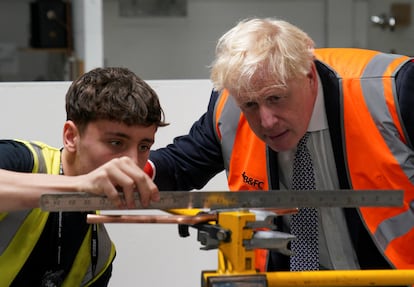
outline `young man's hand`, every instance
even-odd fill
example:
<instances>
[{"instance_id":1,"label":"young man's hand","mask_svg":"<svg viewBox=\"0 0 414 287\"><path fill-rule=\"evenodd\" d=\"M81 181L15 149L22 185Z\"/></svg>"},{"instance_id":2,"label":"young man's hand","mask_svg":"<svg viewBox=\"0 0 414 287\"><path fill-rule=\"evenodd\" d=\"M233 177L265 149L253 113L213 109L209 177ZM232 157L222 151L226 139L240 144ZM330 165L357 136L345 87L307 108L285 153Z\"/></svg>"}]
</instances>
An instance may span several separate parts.
<instances>
[{"instance_id":1,"label":"young man's hand","mask_svg":"<svg viewBox=\"0 0 414 287\"><path fill-rule=\"evenodd\" d=\"M141 207L148 207L151 201L159 201L159 190L152 180L144 171L144 170L137 166L133 160L128 157L114 158L95 170L85 175L81 175L82 179L80 190L83 191L107 196L117 208L121 209L130 208L135 208L134 192L139 192ZM118 196L121 190L124 194L125 201Z\"/></svg>"}]
</instances>

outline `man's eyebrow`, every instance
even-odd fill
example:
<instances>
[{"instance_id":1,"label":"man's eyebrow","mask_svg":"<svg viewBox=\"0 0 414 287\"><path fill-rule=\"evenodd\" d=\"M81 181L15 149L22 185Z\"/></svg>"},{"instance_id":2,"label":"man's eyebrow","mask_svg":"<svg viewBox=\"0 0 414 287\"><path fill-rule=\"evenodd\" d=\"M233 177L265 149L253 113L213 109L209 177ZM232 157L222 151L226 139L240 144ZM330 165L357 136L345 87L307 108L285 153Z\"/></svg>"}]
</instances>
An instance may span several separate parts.
<instances>
[{"instance_id":1,"label":"man's eyebrow","mask_svg":"<svg viewBox=\"0 0 414 287\"><path fill-rule=\"evenodd\" d=\"M284 91L284 90L288 89L288 85L280 84L274 84L272 85L266 85L262 87L259 88L261 89L256 89L246 90L242 92L237 93L238 96L247 97L256 96L260 96L261 94L270 90L276 89L280 89L280 91Z\"/></svg>"}]
</instances>

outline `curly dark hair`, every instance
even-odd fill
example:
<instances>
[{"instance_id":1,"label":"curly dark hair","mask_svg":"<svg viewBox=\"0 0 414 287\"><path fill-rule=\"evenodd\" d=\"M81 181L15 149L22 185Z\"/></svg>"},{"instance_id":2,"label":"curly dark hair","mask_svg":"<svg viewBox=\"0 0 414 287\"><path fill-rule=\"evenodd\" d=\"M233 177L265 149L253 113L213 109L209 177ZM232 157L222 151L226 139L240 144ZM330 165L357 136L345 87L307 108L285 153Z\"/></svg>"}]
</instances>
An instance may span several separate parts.
<instances>
[{"instance_id":1,"label":"curly dark hair","mask_svg":"<svg viewBox=\"0 0 414 287\"><path fill-rule=\"evenodd\" d=\"M96 68L82 75L71 84L66 95L66 106L67 120L72 120L78 127L81 132L83 131L89 122L103 119L123 123L127 125L141 125L146 126L155 125L158 127L169 125L165 121L165 116L160 104L158 96L154 90L143 80L127 68L115 67L107 68Z\"/></svg>"}]
</instances>

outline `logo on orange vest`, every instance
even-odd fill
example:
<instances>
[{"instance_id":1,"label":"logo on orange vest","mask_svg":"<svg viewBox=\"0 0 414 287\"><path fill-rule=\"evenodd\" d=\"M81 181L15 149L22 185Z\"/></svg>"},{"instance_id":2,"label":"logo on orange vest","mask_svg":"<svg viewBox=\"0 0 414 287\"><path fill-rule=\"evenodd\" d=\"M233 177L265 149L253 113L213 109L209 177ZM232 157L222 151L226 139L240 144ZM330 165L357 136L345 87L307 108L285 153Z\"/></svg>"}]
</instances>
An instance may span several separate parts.
<instances>
[{"instance_id":1,"label":"logo on orange vest","mask_svg":"<svg viewBox=\"0 0 414 287\"><path fill-rule=\"evenodd\" d=\"M250 177L243 172L242 174L243 180L243 182L251 186L256 187L260 189L263 189L263 186L264 182L254 178Z\"/></svg>"}]
</instances>

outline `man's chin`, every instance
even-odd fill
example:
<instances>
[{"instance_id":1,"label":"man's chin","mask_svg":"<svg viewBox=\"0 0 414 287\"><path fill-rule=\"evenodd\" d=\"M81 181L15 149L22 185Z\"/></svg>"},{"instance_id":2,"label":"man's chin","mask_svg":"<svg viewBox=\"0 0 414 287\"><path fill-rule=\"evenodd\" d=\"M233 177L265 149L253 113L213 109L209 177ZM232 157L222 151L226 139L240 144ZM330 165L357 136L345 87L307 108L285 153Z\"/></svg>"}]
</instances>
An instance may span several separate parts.
<instances>
[{"instance_id":1,"label":"man's chin","mask_svg":"<svg viewBox=\"0 0 414 287\"><path fill-rule=\"evenodd\" d=\"M272 150L276 152L280 152L287 151L292 149L297 145L286 139L280 139L276 140L276 139L271 140L270 138L266 138L265 142L267 146L269 146Z\"/></svg>"}]
</instances>

